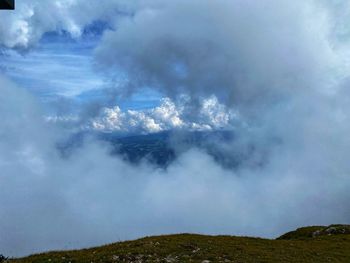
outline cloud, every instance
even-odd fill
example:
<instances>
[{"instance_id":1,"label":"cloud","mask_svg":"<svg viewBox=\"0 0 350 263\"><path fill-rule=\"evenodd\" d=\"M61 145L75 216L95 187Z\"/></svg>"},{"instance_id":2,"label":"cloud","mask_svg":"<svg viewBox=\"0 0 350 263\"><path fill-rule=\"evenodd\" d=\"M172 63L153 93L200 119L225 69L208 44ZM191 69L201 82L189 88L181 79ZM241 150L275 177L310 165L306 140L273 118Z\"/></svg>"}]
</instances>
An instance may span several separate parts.
<instances>
[{"instance_id":1,"label":"cloud","mask_svg":"<svg viewBox=\"0 0 350 263\"><path fill-rule=\"evenodd\" d=\"M179 232L190 232L253 235L272 237L298 226L349 222L349 176L350 168L348 160L350 146L348 62L343 57L347 44L332 34L337 21L327 5L316 4L312 1L295 2L285 1L141 1L136 3L133 15L119 21L118 27L106 33L97 51L96 58L103 70L122 70L128 77L128 92L145 87L154 87L167 94L175 102L179 94L185 93L192 98L182 112L172 101L166 100L162 106L148 112L125 112L118 109L106 109L98 121L102 125L130 129L130 122L145 131L177 127L192 122L213 125L226 122L225 107L210 99L201 103L201 99L213 95L221 102L226 102L229 109L234 108L239 114L241 125L236 125L233 143L220 145L223 155L239 156L243 163L236 169L224 169L207 154L197 149L189 149L164 170L145 163L135 166L109 155L109 146L92 140L87 142L70 156L63 158L57 152L56 143L66 135L65 131L46 122L35 99L4 79L0 78L0 180L2 187L0 191L0 246L5 254L20 255L40 250L87 246L146 235ZM8 46L28 46L44 32L57 26L55 15L50 27L41 28L41 16L35 11L33 17L39 19L5 17L7 23L18 29L18 20L28 24L21 32L31 32L17 35L1 28L1 42ZM81 25L90 20L75 13L73 25ZM74 28L67 19L62 26L74 33ZM95 14L105 14L102 7ZM78 9L70 8L68 14ZM72 5L78 1L66 1Z\"/></svg>"},{"instance_id":2,"label":"cloud","mask_svg":"<svg viewBox=\"0 0 350 263\"><path fill-rule=\"evenodd\" d=\"M132 110L122 111L117 105L113 108L104 108L98 117L92 119L86 128L99 131L133 133L154 133L171 130L207 130L228 129L232 128L232 124L237 117L233 110L227 109L224 105L220 104L215 96L203 100L194 120L188 113L192 108L188 105L191 98L183 97L177 105L169 98L163 99L160 106L152 109L140 110Z\"/></svg>"},{"instance_id":3,"label":"cloud","mask_svg":"<svg viewBox=\"0 0 350 263\"><path fill-rule=\"evenodd\" d=\"M93 1L87 4L85 0L62 0L54 1L25 0L16 2L16 10L12 12L1 12L0 17L2 22L0 26L0 44L9 48L28 49L37 43L46 32L60 32L64 31L70 34L73 38L77 38L81 36L85 28L96 21L102 21L114 23L115 17L124 13L128 13L129 9L126 1L120 0L111 0Z\"/></svg>"},{"instance_id":4,"label":"cloud","mask_svg":"<svg viewBox=\"0 0 350 263\"><path fill-rule=\"evenodd\" d=\"M105 33L103 39L96 52L96 58L104 70L123 72L128 76L129 84L125 87L132 90L147 87L155 87L171 97L187 91L192 97L215 94L219 99L247 111L251 110L251 105L264 107L267 103L273 103L285 97L287 93L295 93L309 88L320 89L325 88L327 81L325 76L333 65L336 58L329 37L328 11L311 1L295 2L270 0L261 2L255 1L184 1L180 0L163 3L156 1L145 1L149 6L137 11L134 16L120 19L117 30L110 30Z\"/></svg>"},{"instance_id":5,"label":"cloud","mask_svg":"<svg viewBox=\"0 0 350 263\"><path fill-rule=\"evenodd\" d=\"M288 107L272 111L265 120L266 125L239 130L233 144L220 146L230 152L242 153L253 146L254 151L246 156L247 160L236 170L224 169L207 154L194 148L187 151L165 169L160 169L148 164L132 165L118 157L109 155L109 146L92 140L77 149L68 157L61 157L55 145L67 134L58 127L48 126L35 99L6 80L0 79L0 94L2 126L0 140L0 179L2 187L0 193L1 206L0 215L1 236L0 246L6 255L21 255L51 249L78 248L148 235L182 232L246 235L273 237L297 226L315 224L326 224L349 221L350 216L348 210L349 189L348 171L349 127L346 115L342 114L348 107L346 92L336 104L327 98L315 98L318 103L307 109L303 107L295 113L295 108ZM266 154L264 161L252 165L258 155ZM300 106L306 103L304 96L300 101ZM283 121L289 115L288 122Z\"/></svg>"}]
</instances>

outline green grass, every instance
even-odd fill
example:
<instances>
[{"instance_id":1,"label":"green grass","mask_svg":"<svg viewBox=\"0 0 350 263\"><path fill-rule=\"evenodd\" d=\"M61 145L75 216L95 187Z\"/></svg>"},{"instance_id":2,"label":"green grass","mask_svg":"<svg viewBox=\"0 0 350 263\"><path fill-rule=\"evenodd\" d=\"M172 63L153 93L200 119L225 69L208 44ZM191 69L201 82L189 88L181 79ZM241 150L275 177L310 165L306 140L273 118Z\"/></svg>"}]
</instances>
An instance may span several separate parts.
<instances>
[{"instance_id":1,"label":"green grass","mask_svg":"<svg viewBox=\"0 0 350 263\"><path fill-rule=\"evenodd\" d=\"M287 240L296 239L304 239L313 238L318 236L333 235L346 234L350 234L350 225L332 225L328 226L314 226L299 228L297 230L289 232L285 234L278 238L279 239L289 239Z\"/></svg>"},{"instance_id":2,"label":"green grass","mask_svg":"<svg viewBox=\"0 0 350 263\"><path fill-rule=\"evenodd\" d=\"M189 234L185 234L151 237L144 238L134 241L122 242L94 248L72 251L53 252L35 255L26 258L9 260L12 263L47 262L55 263L102 262L202 262L238 262L242 263L255 262L315 262L319 263L324 262L350 262L350 235L341 231L326 232L316 236L311 234L319 230L324 231L327 227L318 226L314 227L301 228L297 230L286 234L275 240L245 237L223 236L209 236Z\"/></svg>"}]
</instances>

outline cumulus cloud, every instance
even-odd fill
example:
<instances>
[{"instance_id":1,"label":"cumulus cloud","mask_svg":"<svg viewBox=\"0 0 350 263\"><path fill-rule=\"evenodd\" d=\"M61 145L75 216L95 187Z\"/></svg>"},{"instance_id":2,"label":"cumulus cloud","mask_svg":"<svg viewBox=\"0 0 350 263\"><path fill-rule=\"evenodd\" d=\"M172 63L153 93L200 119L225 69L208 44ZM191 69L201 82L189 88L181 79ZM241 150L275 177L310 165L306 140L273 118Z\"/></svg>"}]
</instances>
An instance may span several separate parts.
<instances>
[{"instance_id":1,"label":"cumulus cloud","mask_svg":"<svg viewBox=\"0 0 350 263\"><path fill-rule=\"evenodd\" d=\"M132 110L122 111L117 105L113 108L104 108L98 117L93 119L86 128L100 131L109 132L140 133L153 133L171 130L188 130L192 131L197 130L203 131L204 130L231 129L234 121L237 117L234 111L219 103L216 97L212 96L210 98L203 100L194 121L188 114L189 109L187 104L190 99L185 97L179 103L175 104L171 99L167 98L163 99L160 106L152 109L142 110Z\"/></svg>"},{"instance_id":2,"label":"cumulus cloud","mask_svg":"<svg viewBox=\"0 0 350 263\"><path fill-rule=\"evenodd\" d=\"M65 0L51 1L29 0L25 0L16 2L16 10L12 12L1 12L0 17L2 22L0 26L0 44L6 47L11 48L27 49L36 44L45 33L50 32L60 32L64 31L69 33L74 38L80 37L85 27L96 21L104 21L113 25L116 15L127 14L130 9L124 0L114 0L92 1L88 2L81 0Z\"/></svg>"}]
</instances>

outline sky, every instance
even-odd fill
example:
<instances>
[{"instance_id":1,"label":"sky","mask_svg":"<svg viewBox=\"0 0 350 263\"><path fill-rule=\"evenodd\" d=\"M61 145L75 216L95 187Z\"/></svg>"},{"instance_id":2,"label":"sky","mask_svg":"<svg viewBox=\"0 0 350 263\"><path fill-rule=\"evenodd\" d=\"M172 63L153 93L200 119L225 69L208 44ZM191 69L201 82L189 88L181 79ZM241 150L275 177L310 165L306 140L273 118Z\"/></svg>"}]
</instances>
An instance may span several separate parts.
<instances>
[{"instance_id":1,"label":"sky","mask_svg":"<svg viewBox=\"0 0 350 263\"><path fill-rule=\"evenodd\" d=\"M111 85L103 74L99 74L94 68L94 64L93 53L103 29L96 26L90 26L80 39L74 39L66 33L60 33L53 32L45 34L31 51L20 52L10 49L4 49L1 64L1 68L2 72L14 81L34 94L43 102L47 104L48 110L51 103L61 99L69 100L74 103L84 102L95 99L101 96L102 90L107 89ZM161 97L157 93L150 90L146 90L127 98L123 98L122 103L123 108L146 108L152 106L156 106Z\"/></svg>"},{"instance_id":2,"label":"sky","mask_svg":"<svg viewBox=\"0 0 350 263\"><path fill-rule=\"evenodd\" d=\"M0 253L10 256L21 256L41 251L87 247L150 235L187 232L209 234L247 235L271 238L301 226L350 223L349 195L350 177L349 153L350 146L349 103L350 5L348 1L309 0L305 1L257 0L252 1L234 0L176 0L172 1L146 0L129 1L119 0L86 1L80 0L59 0L55 1L24 0L16 2L16 11L0 11ZM160 132L205 131L223 131L232 132L234 140L216 145L222 156L241 160L237 167L225 167L204 150L192 146L182 153L165 169L147 161L135 164L126 161L120 156L111 154L111 145L93 137L97 133L112 133L125 136L139 134L146 135ZM67 156L61 156L57 145L83 132L91 135Z\"/></svg>"}]
</instances>

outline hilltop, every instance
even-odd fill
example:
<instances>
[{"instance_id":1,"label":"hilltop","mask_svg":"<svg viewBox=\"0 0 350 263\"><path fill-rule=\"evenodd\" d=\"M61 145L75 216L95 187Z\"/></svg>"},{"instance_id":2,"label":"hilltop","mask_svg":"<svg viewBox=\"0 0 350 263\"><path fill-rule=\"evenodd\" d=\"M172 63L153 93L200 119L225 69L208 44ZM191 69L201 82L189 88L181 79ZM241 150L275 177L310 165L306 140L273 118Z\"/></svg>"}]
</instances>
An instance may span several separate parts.
<instances>
[{"instance_id":1,"label":"hilltop","mask_svg":"<svg viewBox=\"0 0 350 263\"><path fill-rule=\"evenodd\" d=\"M52 252L35 255L20 259L7 260L7 262L16 263L23 263L46 262L56 263L111 262L197 262L203 263L216 262L315 262L350 262L350 226L346 225L333 225L329 226L316 226L300 228L294 231L285 234L275 240L247 237L223 236L209 236L190 234L169 235L152 237L148 237L132 241L121 242L104 246L81 250Z\"/></svg>"}]
</instances>

